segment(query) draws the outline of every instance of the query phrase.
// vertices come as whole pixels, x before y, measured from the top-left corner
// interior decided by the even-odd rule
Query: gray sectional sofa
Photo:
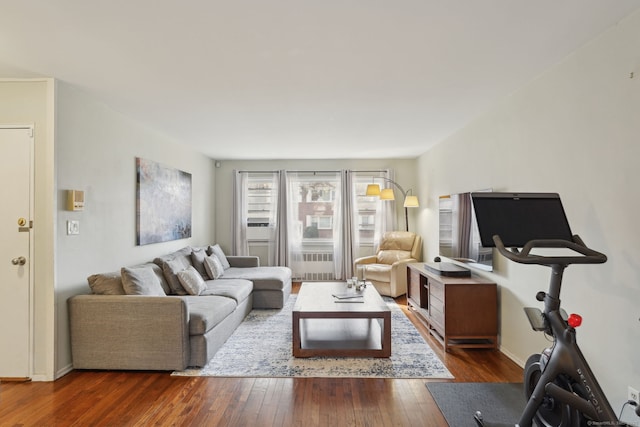
[[[88,278],[91,294],[74,296],[68,300],[73,367],[77,369],[154,370],[182,370],[188,367],[201,367],[205,365],[252,309],[282,308],[291,293],[291,270],[286,267],[260,267],[258,257],[225,256],[218,245],[197,248],[187,247],[144,264],[124,268],[120,271],[93,275]]]

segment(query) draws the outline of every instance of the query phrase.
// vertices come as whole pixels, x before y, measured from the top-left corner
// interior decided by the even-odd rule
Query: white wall
[[[334,159],[328,160],[318,159],[320,160],[294,160],[234,161],[228,160],[219,162],[220,167],[216,168],[216,207],[215,220],[216,236],[220,245],[227,253],[231,253],[232,243],[232,227],[233,223],[232,210],[233,169],[258,171],[289,170],[303,171],[310,170],[340,170],[344,169],[361,170],[372,170],[391,169],[395,172],[394,179],[406,192],[409,188],[417,189],[415,166],[415,159],[351,160],[338,160]],[[399,228],[404,227],[404,212],[401,202],[396,201]],[[410,231],[416,231],[415,219],[416,209],[409,209],[409,223]]]
[[[57,179],[56,196],[58,200],[57,224],[55,305],[57,322],[56,334],[57,352],[56,369],[57,376],[69,369],[71,362],[69,343],[67,313],[67,300],[70,296],[89,291],[86,279],[90,274],[118,270],[122,267],[151,260],[156,256],[190,245],[202,245],[215,241],[215,235],[212,218],[214,210],[214,165],[211,159],[150,130],[99,103],[66,83],[58,82],[56,102],[57,127],[56,138],[56,163]],[[142,157],[192,174],[192,238],[143,246],[136,246],[136,157]],[[67,189],[85,190],[85,209],[81,212],[65,211]],[[66,236],[66,220],[80,220],[80,235]]]
[[[491,187],[496,191],[547,191],[560,193],[573,231],[581,236],[588,245],[607,254],[610,260],[604,265],[572,266],[565,273],[562,297],[565,310],[582,314],[585,320],[578,331],[578,341],[617,413],[626,399],[627,385],[640,388],[640,237],[637,220],[640,210],[640,167],[640,13],[635,13],[537,79],[419,158],[417,169],[421,200],[428,201],[428,207],[420,211],[420,232],[426,239],[425,249],[429,258],[437,254],[437,240],[428,237],[438,235],[437,200],[439,195]],[[548,344],[541,334],[532,331],[522,310],[523,306],[540,306],[534,297],[537,290],[547,290],[549,268],[517,265],[499,257],[490,278],[498,282],[501,288],[501,349],[522,364],[531,353],[538,352]]]

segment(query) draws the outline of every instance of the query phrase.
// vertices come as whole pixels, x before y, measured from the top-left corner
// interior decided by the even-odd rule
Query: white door
[[[32,200],[32,165],[33,129],[0,127],[0,183],[2,183],[2,200],[0,211],[0,325],[0,378],[29,378],[31,374],[31,281],[32,271],[31,256],[32,244],[31,240]]]

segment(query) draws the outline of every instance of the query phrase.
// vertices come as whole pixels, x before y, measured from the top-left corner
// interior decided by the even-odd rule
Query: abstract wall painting
[[[137,226],[137,246],[187,238],[191,237],[192,211],[192,179],[191,174],[180,170],[168,167],[147,159],[136,158],[137,178],[137,202],[136,206]]]

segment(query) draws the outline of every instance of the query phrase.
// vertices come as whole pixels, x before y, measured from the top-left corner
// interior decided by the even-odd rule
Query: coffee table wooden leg
[[[292,317],[292,323],[293,347],[292,351],[295,358],[300,356],[301,343],[300,328],[300,316],[299,312],[293,312]]]
[[[390,312],[383,315],[383,324],[382,349],[383,357],[391,357],[391,316]]]

